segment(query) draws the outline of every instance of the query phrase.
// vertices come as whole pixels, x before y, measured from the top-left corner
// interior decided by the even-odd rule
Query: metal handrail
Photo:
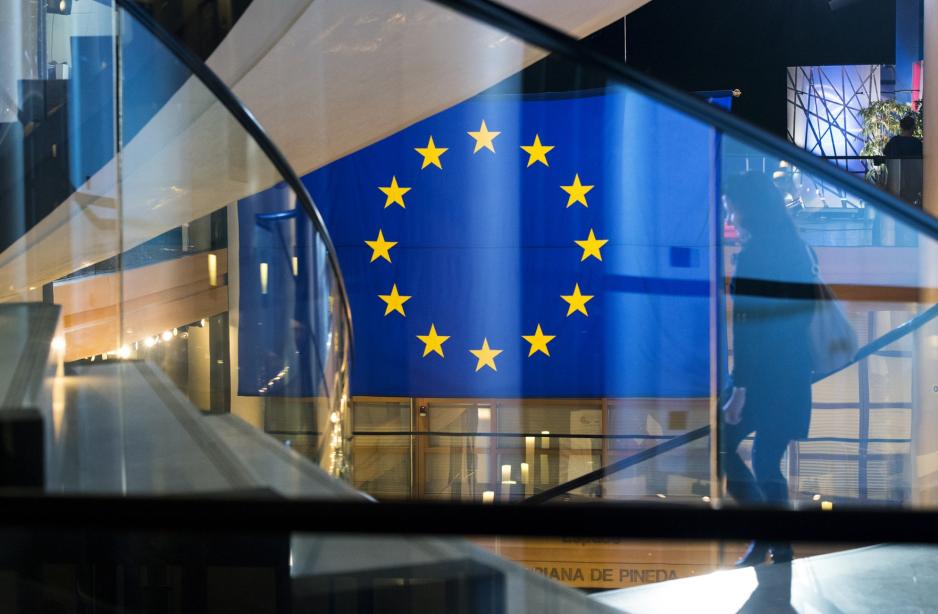
[[[354,337],[350,302],[336,249],[322,217],[311,196],[285,157],[253,114],[220,78],[198,57],[178,41],[148,14],[135,0],[116,0],[116,5],[143,26],[200,81],[239,123],[266,155],[285,183],[293,190],[298,202],[312,222],[326,247],[328,259],[336,277],[349,329],[349,363],[354,350]]]
[[[539,504],[557,497],[570,491],[619,472],[710,435],[711,427],[707,425],[646,449],[634,455],[627,457],[531,496],[523,500],[522,504]],[[938,316],[938,305],[934,305],[927,310],[859,349],[851,361],[834,371],[815,377],[813,381],[818,382],[868,357],[921,327]]]

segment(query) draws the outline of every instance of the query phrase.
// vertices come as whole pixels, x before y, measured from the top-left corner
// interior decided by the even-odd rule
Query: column
[[[913,421],[912,425],[913,453],[912,498],[917,505],[938,505],[938,391],[938,323],[932,321],[916,335],[916,360],[914,372]],[[925,26],[924,97],[926,104],[924,151],[924,210],[938,217],[938,104],[927,104],[928,100],[938,101],[938,0],[924,0]],[[920,270],[921,304],[929,307],[938,301],[938,242],[925,240],[920,243]]]

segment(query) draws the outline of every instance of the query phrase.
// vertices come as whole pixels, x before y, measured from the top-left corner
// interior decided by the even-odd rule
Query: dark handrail
[[[619,460],[593,471],[543,491],[525,499],[520,503],[527,504],[537,504],[542,503],[580,487],[634,466],[645,461],[708,436],[712,428],[707,425],[646,449],[636,454]],[[916,330],[938,316],[938,305],[934,305],[927,310],[859,349],[851,361],[834,371],[815,377],[814,382],[820,381],[870,356],[904,336]]]
[[[150,16],[135,0],[116,0],[116,5],[130,15],[166,47],[215,97],[239,123],[266,155],[285,182],[295,193],[300,204],[325,243],[330,264],[336,277],[349,329],[349,362],[354,348],[354,340],[350,302],[336,250],[320,213],[307,190],[285,157],[250,111],[220,78],[200,59],[179,42]]]
[[[743,540],[757,539],[825,543],[938,543],[938,514],[934,511],[835,505],[832,511],[821,511],[820,506],[800,510],[772,509],[756,506],[713,509],[708,506],[652,503],[574,503],[533,509],[516,505],[425,502],[372,502],[328,499],[285,499],[249,491],[254,497],[204,496],[97,496],[5,494],[0,498],[0,527],[74,532],[103,531],[179,532],[212,535],[297,535],[476,536],[505,536],[583,538]]]
[[[877,203],[904,222],[921,230],[932,237],[938,237],[938,219],[857,178],[816,156],[698,98],[645,75],[623,63],[544,23],[491,0],[431,0],[508,33],[523,41],[588,67],[603,72],[637,90],[732,136],[738,136],[803,168],[809,169],[818,176],[839,184],[856,195]]]
[[[566,482],[548,489],[524,499],[521,503],[526,504],[539,504],[554,498],[575,489],[621,471],[650,459],[708,436],[710,432],[710,426],[707,425],[646,449],[634,455],[621,459],[610,464]]]

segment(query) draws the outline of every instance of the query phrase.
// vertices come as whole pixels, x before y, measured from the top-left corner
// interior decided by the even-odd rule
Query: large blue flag
[[[691,397],[709,395],[716,147],[714,130],[633,92],[613,90],[587,95],[563,96],[479,95],[305,176],[304,181],[325,218],[340,257],[350,296],[356,336],[351,392],[360,395],[476,397]],[[254,394],[283,364],[271,359],[279,345],[270,327],[299,317],[291,297],[265,304],[252,294],[251,280],[241,280],[239,394]],[[266,211],[283,210],[276,188],[239,204],[240,240],[256,248],[241,251],[241,271],[256,271],[260,257],[288,268],[289,259],[269,256],[278,239],[257,220]],[[306,386],[281,387],[282,394],[300,394]]]

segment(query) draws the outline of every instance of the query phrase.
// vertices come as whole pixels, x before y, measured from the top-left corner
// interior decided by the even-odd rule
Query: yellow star
[[[584,207],[588,207],[585,195],[593,189],[594,185],[582,185],[578,174],[576,174],[572,185],[559,187],[569,194],[568,201],[566,207],[569,208],[573,203],[577,202],[581,203]]]
[[[592,256],[596,258],[597,260],[602,261],[600,250],[609,240],[600,240],[596,239],[593,229],[590,229],[588,239],[584,240],[577,240],[574,242],[584,250],[581,258],[581,262]]]
[[[528,168],[536,162],[540,162],[546,166],[549,166],[546,156],[546,154],[554,148],[554,146],[547,146],[541,144],[538,133],[536,134],[533,144],[528,146],[520,146],[524,151],[529,154],[529,159],[527,163]]]
[[[584,315],[589,316],[585,307],[586,303],[593,299],[595,295],[582,295],[578,283],[577,283],[572,295],[561,295],[561,298],[569,304],[569,307],[566,315],[568,317],[576,311],[580,312]]]
[[[490,349],[486,338],[484,338],[482,348],[477,350],[468,350],[478,358],[476,370],[477,373],[484,365],[490,367],[493,371],[497,371],[494,358],[503,352],[504,350]]]
[[[380,257],[390,262],[392,262],[388,251],[398,243],[396,242],[390,242],[385,240],[382,230],[380,228],[376,240],[372,241],[364,241],[373,251],[370,262],[373,262]]]
[[[397,287],[394,283],[390,295],[379,295],[379,298],[387,304],[387,305],[384,315],[387,316],[393,311],[395,311],[406,317],[403,307],[403,304],[412,298],[411,296],[399,295]]]
[[[417,335],[418,339],[425,344],[423,355],[424,358],[431,352],[436,352],[439,356],[443,357],[444,355],[441,345],[451,337],[438,335],[434,324],[431,324],[429,332],[425,335]]]
[[[410,191],[411,187],[402,187],[398,185],[395,176],[392,176],[391,186],[381,187],[377,188],[384,193],[387,197],[384,208],[388,207],[392,204],[397,204],[406,209],[403,198],[403,195]]]
[[[557,337],[554,335],[544,335],[540,324],[538,324],[534,335],[521,336],[524,340],[531,344],[531,345],[528,357],[533,356],[537,351],[541,352],[549,357],[548,343]]]
[[[432,164],[441,169],[442,169],[440,158],[440,156],[448,150],[448,148],[439,148],[435,146],[432,136],[429,137],[428,145],[424,148],[415,148],[415,150],[423,156],[422,169],[426,168],[428,165]]]
[[[494,143],[493,142],[496,137],[502,133],[498,131],[489,131],[487,128],[484,119],[479,130],[475,132],[471,131],[467,133],[476,141],[473,153],[474,154],[484,148],[488,149],[492,152],[495,153]]]

